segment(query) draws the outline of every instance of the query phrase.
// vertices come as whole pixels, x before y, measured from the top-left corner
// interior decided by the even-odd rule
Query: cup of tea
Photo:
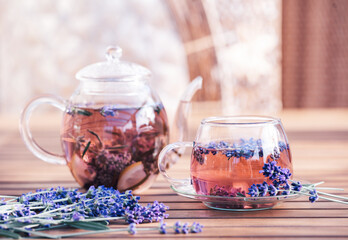
[[[261,184],[270,180],[260,173],[265,163],[269,163],[275,161],[279,167],[288,169],[292,173],[292,165],[290,149],[286,135],[280,119],[263,116],[226,116],[224,117],[210,117],[202,120],[196,135],[194,142],[177,142],[167,145],[162,151],[159,156],[159,169],[162,174],[173,186],[183,184],[191,184],[196,194],[203,196],[211,196],[230,197],[247,196],[248,190],[252,184]],[[172,150],[178,152],[180,148],[186,148],[187,146],[192,148],[190,164],[190,181],[183,179],[176,179],[169,176],[166,170],[166,163]]]

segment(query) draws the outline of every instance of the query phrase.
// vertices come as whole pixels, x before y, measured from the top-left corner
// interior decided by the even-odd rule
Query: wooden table
[[[153,187],[141,195],[141,202],[145,203],[157,200],[170,206],[168,226],[178,221],[191,223],[197,221],[205,226],[203,233],[184,235],[175,235],[171,233],[161,235],[155,232],[142,232],[133,237],[125,233],[113,233],[80,237],[84,238],[138,238],[166,238],[176,239],[180,237],[193,239],[236,238],[273,238],[277,239],[306,238],[321,239],[348,238],[348,205],[329,202],[321,200],[315,203],[309,203],[306,197],[286,202],[270,210],[247,212],[228,212],[209,209],[200,202],[178,196],[170,189],[168,184],[163,177],[159,177]],[[325,181],[327,187],[341,187],[347,189],[347,191],[339,194],[347,196],[348,184],[348,110],[328,111],[294,111],[285,111],[281,116],[288,134],[292,150],[295,176],[312,182]],[[0,129],[0,194],[15,195],[41,188],[54,187],[60,185],[67,187],[78,187],[66,166],[52,165],[41,161],[36,158],[26,149],[12,120],[4,117],[0,119],[3,125]],[[48,122],[40,124],[34,134],[38,140],[52,150],[59,150],[58,132]],[[174,167],[185,175],[188,166],[185,162]],[[140,227],[157,226],[157,223],[141,225]]]

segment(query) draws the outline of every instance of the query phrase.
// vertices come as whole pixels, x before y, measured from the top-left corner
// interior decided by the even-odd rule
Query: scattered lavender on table
[[[166,225],[163,220],[168,217],[167,211],[169,207],[157,201],[143,206],[138,203],[140,197],[133,195],[131,191],[127,191],[122,193],[112,188],[107,188],[101,185],[97,188],[91,186],[86,193],[82,193],[75,189],[68,189],[61,187],[46,189],[39,189],[35,192],[31,192],[24,194],[19,197],[7,196],[0,196],[1,200],[0,209],[0,236],[5,235],[15,238],[20,237],[19,233],[26,234],[32,236],[48,238],[56,238],[69,237],[106,232],[128,231],[130,234],[134,234],[138,231],[149,230],[156,230],[163,234],[167,232]],[[49,230],[60,226],[69,226],[75,228],[85,229],[90,231],[57,235],[49,234],[49,231],[42,232],[38,230]],[[122,220],[129,224],[128,228],[122,228],[112,229],[105,225],[112,221],[118,220]],[[159,228],[135,228],[136,224],[146,223],[149,222],[161,222]],[[197,230],[196,222],[192,228]]]

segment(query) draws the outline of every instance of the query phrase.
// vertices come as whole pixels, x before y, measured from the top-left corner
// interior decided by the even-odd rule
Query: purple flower
[[[191,226],[190,231],[192,233],[198,233],[202,232],[203,225],[202,225],[198,223],[194,222]]]
[[[166,234],[167,233],[166,228],[166,223],[165,223],[162,221],[160,221],[159,229],[159,233],[164,234]]]
[[[290,186],[287,182],[283,185],[283,189],[286,190],[282,192],[282,195],[289,195],[290,193]]]
[[[168,217],[168,214],[164,213],[170,208],[162,203],[158,203],[156,200],[153,204],[149,204],[145,207],[138,204],[132,207],[128,206],[125,211],[126,221],[129,223],[139,223],[148,222],[159,221],[163,219]]]
[[[136,224],[135,223],[131,223],[128,227],[128,230],[129,234],[134,235],[135,235],[137,231],[136,230]]]
[[[263,174],[265,177],[269,177],[273,176],[274,172],[275,172],[276,168],[275,168],[277,163],[276,161],[272,161],[268,163],[265,163],[262,169],[264,169],[259,171],[259,172]]]
[[[229,144],[228,143],[224,141],[220,141],[217,145],[217,148],[220,149],[225,149],[229,147]]]
[[[261,183],[263,184],[257,184],[259,195],[259,196],[263,196],[262,197],[266,195],[268,191],[268,184],[265,182]]]
[[[203,151],[201,147],[195,147],[193,150],[193,156],[195,160],[199,162],[200,165],[203,165],[205,161],[203,155]]]
[[[309,190],[309,194],[312,196],[309,197],[309,201],[312,203],[318,200],[319,197],[315,189],[314,189],[310,191]]]
[[[1,199],[0,202],[0,206],[8,204],[5,202],[5,199]]]
[[[181,231],[181,225],[179,221],[175,222],[175,223],[173,227],[175,233],[179,234]]]
[[[1,221],[5,221],[9,219],[9,214],[7,213],[0,213],[0,219]]]
[[[259,196],[259,192],[258,187],[254,184],[252,184],[248,190],[249,191],[248,194],[252,197],[257,197]]]
[[[182,226],[181,232],[185,234],[188,234],[189,230],[188,223],[184,223]]]
[[[105,106],[100,110],[100,114],[105,117],[108,116],[112,116],[112,117],[116,115],[117,112],[117,108],[114,106]]]
[[[275,186],[271,184],[271,185],[268,186],[268,192],[270,196],[274,196],[277,195],[278,190]]]
[[[207,147],[207,148],[212,149],[216,149],[218,145],[218,144],[215,143],[217,142],[210,142]]]
[[[301,191],[302,187],[302,184],[299,182],[293,182],[292,184],[291,182],[292,190],[297,191]]]

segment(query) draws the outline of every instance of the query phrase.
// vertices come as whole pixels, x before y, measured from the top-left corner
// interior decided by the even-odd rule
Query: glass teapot
[[[131,189],[138,193],[148,188],[154,181],[158,173],[157,161],[160,151],[169,142],[169,132],[167,115],[159,97],[149,85],[148,80],[151,76],[151,71],[137,64],[121,61],[122,49],[118,47],[108,47],[106,54],[107,61],[93,64],[85,67],[77,73],[76,77],[80,82],[78,87],[67,102],[56,96],[42,96],[31,101],[22,112],[20,130],[24,142],[34,155],[47,162],[58,164],[67,164],[76,181],[83,187],[87,188],[92,185],[103,185],[123,191],[127,189]],[[33,138],[29,129],[29,120],[32,112],[39,104],[51,104],[64,112],[61,129],[61,143],[64,155],[62,156],[48,152],[39,146]]]

